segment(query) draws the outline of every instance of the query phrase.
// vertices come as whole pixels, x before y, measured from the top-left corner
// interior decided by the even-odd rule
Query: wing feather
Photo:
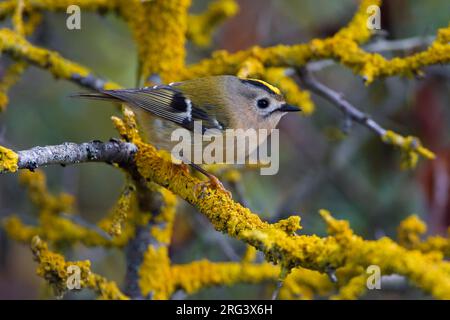
[[[179,90],[174,87],[168,86],[157,86],[150,88],[114,90],[105,90],[94,93],[81,93],[73,96],[78,97],[101,100],[106,100],[124,103],[132,107],[136,107],[147,111],[163,119],[170,121],[188,129],[193,130],[194,121],[202,120],[203,129],[225,129],[214,117],[210,116],[199,106],[197,106]]]

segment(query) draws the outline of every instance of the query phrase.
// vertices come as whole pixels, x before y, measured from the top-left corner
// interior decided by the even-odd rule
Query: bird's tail
[[[109,94],[108,94],[107,90],[102,92],[84,93],[78,93],[70,95],[69,97],[74,98],[84,98],[94,100],[99,100],[108,101],[121,102],[122,100]]]

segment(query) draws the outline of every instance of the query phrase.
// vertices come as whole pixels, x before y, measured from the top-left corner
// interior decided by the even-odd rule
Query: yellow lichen
[[[125,245],[130,237],[134,234],[134,225],[127,225],[124,232],[119,236],[115,237],[111,240],[102,233],[102,229],[107,229],[113,219],[108,217],[98,223],[98,229],[94,229],[75,223],[76,219],[71,220],[74,199],[70,195],[63,193],[56,195],[51,194],[47,189],[45,176],[43,172],[39,170],[35,172],[22,171],[20,175],[20,182],[28,188],[28,192],[31,200],[39,210],[38,226],[24,225],[21,220],[16,216],[11,216],[4,219],[3,226],[10,237],[20,242],[29,243],[34,235],[38,235],[44,239],[56,244],[81,242],[89,246],[115,246],[120,247]],[[133,214],[130,218],[134,218]]]
[[[200,14],[194,14],[189,16],[188,21],[188,28],[187,37],[193,41],[197,45],[203,47],[207,46],[210,44],[213,31],[226,20],[237,14],[239,7],[235,0],[217,0],[210,3],[206,11]]]
[[[308,43],[289,46],[281,45],[266,48],[256,47],[231,54],[225,51],[216,51],[210,59],[205,59],[195,64],[188,66],[186,70],[181,72],[183,79],[218,74],[237,74],[242,69],[242,64],[251,61],[253,65],[258,65],[258,72],[265,67],[297,68],[311,61],[323,59],[333,59],[346,66],[364,78],[367,85],[373,82],[376,78],[397,75],[411,75],[417,72],[424,66],[450,62],[450,45],[446,39],[450,27],[439,29],[437,38],[427,50],[402,58],[396,57],[391,59],[387,59],[376,53],[368,53],[358,46],[369,39],[371,32],[366,26],[367,16],[366,10],[369,5],[378,4],[382,1],[370,0],[363,1],[357,13],[347,27],[342,29],[335,36],[324,39],[313,39]]]
[[[107,299],[128,299],[118,288],[115,283],[108,281],[104,278],[91,272],[90,267],[90,263],[88,260],[82,261],[66,261],[62,255],[50,251],[46,243],[36,236],[31,240],[31,248],[35,259],[38,263],[37,274],[49,282],[55,292],[56,296],[60,297],[69,290],[75,289],[70,287],[69,288],[70,276],[77,272],[79,276],[80,288],[86,287],[96,291],[100,298]]]
[[[361,238],[354,235],[347,222],[333,219],[327,211],[322,210],[321,213],[327,223],[329,232],[333,236],[325,239],[314,236],[295,236],[285,232],[275,225],[268,224],[260,220],[258,216],[233,201],[220,191],[208,189],[199,198],[194,195],[193,188],[198,181],[191,177],[184,171],[166,160],[161,159],[153,147],[142,142],[138,135],[133,134],[135,126],[132,117],[128,117],[125,122],[116,119],[116,124],[125,137],[134,137],[133,142],[139,146],[139,151],[136,155],[136,162],[139,172],[145,177],[160,184],[173,191],[189,202],[193,204],[210,219],[216,229],[225,232],[254,246],[265,253],[268,260],[281,264],[284,268],[291,269],[298,266],[326,271],[329,266],[337,266],[354,261],[355,266],[366,266],[377,263],[387,274],[394,272],[408,276],[412,282],[439,298],[446,298],[450,293],[450,280],[445,277],[447,263],[436,261],[418,252],[409,252],[389,239],[383,238],[377,241],[365,241]],[[424,281],[421,277],[430,263],[435,265],[434,272]],[[421,267],[416,268],[409,265],[413,261]],[[439,281],[442,277],[448,280]]]
[[[65,193],[62,193],[56,196],[50,193],[47,189],[46,182],[46,178],[43,172],[39,170],[35,171],[36,172],[24,171],[20,172],[19,179],[20,183],[21,183],[27,187],[30,197],[34,204],[40,209],[44,211],[48,212],[52,214],[56,214],[62,212],[71,212],[74,201],[74,199],[72,196]]]
[[[0,83],[0,112],[4,110],[9,101],[7,93],[10,88],[20,79],[20,77],[25,70],[27,65],[24,61],[21,61],[14,63],[10,66],[9,66]]]
[[[414,215],[409,217],[401,222],[398,228],[398,240],[400,244],[408,248],[412,248],[418,245],[421,241],[420,237],[426,232],[426,225],[416,216]]]
[[[425,239],[422,239],[423,235],[427,232],[427,225],[415,215],[412,215],[401,222],[397,230],[398,242],[403,246],[409,249],[415,249],[424,252],[437,252],[442,253],[445,257],[450,257],[450,237],[434,236],[430,236]],[[448,233],[450,236],[450,227]]]
[[[24,0],[17,0],[16,8],[14,14],[12,18],[13,25],[16,32],[22,35],[26,32],[25,31],[23,20]]]
[[[249,263],[254,261],[256,259],[257,251],[253,246],[250,246],[248,245],[244,254],[242,258],[241,262],[245,263]]]
[[[123,107],[123,120],[113,116],[113,121],[120,135],[138,147],[134,163],[141,184],[135,193],[119,197],[114,212],[100,221],[94,229],[72,222],[73,199],[66,194],[54,195],[48,192],[43,173],[24,173],[20,179],[29,189],[30,198],[40,212],[37,226],[26,225],[15,215],[3,221],[9,236],[20,241],[32,241],[32,249],[38,264],[38,274],[48,280],[58,295],[66,293],[67,267],[73,264],[81,269],[82,287],[91,288],[103,299],[126,299],[115,283],[91,272],[89,261],[66,262],[62,255],[51,252],[38,235],[55,245],[79,242],[89,245],[123,247],[133,238],[137,227],[148,226],[152,240],[145,253],[139,271],[139,285],[143,296],[164,300],[180,289],[190,294],[210,285],[233,285],[238,282],[255,283],[284,279],[279,298],[313,298],[317,295],[353,299],[365,293],[366,267],[377,264],[384,274],[398,273],[405,276],[414,284],[437,298],[450,299],[450,264],[442,258],[450,252],[449,238],[430,237],[422,241],[420,237],[425,231],[425,225],[415,218],[404,221],[399,228],[399,245],[387,237],[371,242],[355,235],[348,222],[335,220],[326,209],[320,212],[326,223],[329,235],[325,237],[298,235],[301,217],[293,216],[272,224],[262,221],[258,215],[234,201],[222,190],[207,187],[196,192],[201,181],[179,166],[173,164],[167,156],[142,140],[132,112]],[[213,29],[226,18],[236,13],[237,7],[234,0],[217,0],[201,15],[188,16],[189,0],[164,1],[81,0],[76,3],[84,10],[114,10],[127,22],[135,37],[140,63],[140,77],[146,82],[168,82],[218,74],[232,74],[263,79],[280,88],[289,103],[299,105],[307,115],[315,110],[308,91],[301,90],[287,71],[301,67],[310,61],[331,58],[362,76],[368,84],[381,76],[414,75],[424,66],[450,62],[450,26],[439,30],[435,41],[427,50],[401,58],[387,59],[378,54],[365,52],[360,45],[370,39],[372,32],[366,26],[368,5],[381,5],[379,0],[364,0],[350,23],[331,37],[290,46],[282,45],[265,48],[255,47],[232,54],[225,51],[216,51],[211,58],[185,66],[186,35],[201,46],[209,42]],[[18,78],[27,62],[46,69],[56,77],[72,80],[75,75],[85,77],[91,74],[90,70],[61,56],[56,52],[34,46],[25,39],[39,22],[41,10],[64,11],[72,1],[23,1],[9,0],[0,3],[0,20],[12,14],[15,30],[0,29],[0,50],[19,60],[10,69],[0,85],[0,106],[6,104],[6,91]],[[193,205],[210,220],[214,228],[246,243],[249,249],[240,262],[214,262],[203,260],[174,266],[168,257],[176,204],[176,194]],[[414,137],[403,137],[388,130],[383,140],[402,149],[404,166],[411,167],[416,164],[419,154],[431,160],[435,156]],[[17,171],[18,155],[10,150],[0,146],[0,171]],[[149,191],[162,196],[161,207],[153,212],[140,208],[138,197]],[[230,182],[239,182],[239,172],[218,166],[214,169]],[[254,263],[255,249],[264,252],[267,263]],[[111,231],[116,236],[111,240],[100,234],[101,229]],[[335,271],[338,281],[334,285],[326,274]],[[105,89],[119,88],[114,82],[106,82]],[[24,11],[29,18],[27,22],[22,19]]]
[[[161,247],[157,248],[150,245],[144,255],[143,261],[139,270],[139,286],[144,297],[150,297],[154,299],[167,299],[174,291],[173,283],[171,280],[170,260],[168,256],[167,247]]]
[[[334,287],[328,276],[326,274],[315,271],[302,268],[294,268],[283,282],[279,295],[279,299],[313,299],[318,296],[323,297],[329,295],[333,291]]]
[[[27,40],[17,33],[11,30],[5,28],[0,30],[0,51],[10,52],[14,57],[23,58],[32,63],[48,70],[56,77],[70,80],[76,75],[86,77],[91,74],[90,70],[80,65],[65,59],[61,57],[59,53],[31,45]],[[103,85],[105,89],[112,89],[119,88],[120,86],[112,82],[107,82]]]
[[[428,149],[423,147],[419,139],[415,137],[411,136],[404,137],[388,129],[382,137],[382,140],[386,143],[399,147],[402,151],[402,155],[401,168],[406,169],[414,168],[417,164],[419,155],[420,155],[427,159],[435,159],[435,154]]]
[[[163,197],[163,204],[161,207],[159,215],[154,219],[157,224],[150,229],[151,234],[159,243],[169,244],[171,239],[173,227],[173,223],[175,218],[175,208],[177,203],[175,195],[171,192],[163,188],[162,187],[159,191]]]
[[[184,47],[186,38],[188,16],[187,11],[191,2],[190,0],[174,0],[170,1],[162,0],[156,0],[143,2],[139,0],[133,0],[119,3],[119,12],[128,23],[132,31],[137,44],[140,64],[140,72],[143,79],[148,83],[149,77],[156,75],[160,77],[163,83],[167,83],[178,80],[178,76],[179,70],[184,69],[185,51]],[[149,17],[159,17],[156,19],[149,19]]]
[[[5,172],[3,171],[12,172],[16,172],[18,169],[18,162],[19,158],[17,154],[13,151],[4,147],[0,146],[0,172]]]
[[[134,186],[126,186],[124,191],[119,198],[115,206],[111,224],[109,228],[108,233],[113,236],[119,236],[122,232],[122,225],[127,218],[130,210],[131,203],[131,194],[134,190]]]

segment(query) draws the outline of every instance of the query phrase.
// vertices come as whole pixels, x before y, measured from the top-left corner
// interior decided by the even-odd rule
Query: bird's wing
[[[94,93],[82,93],[74,95],[74,97],[80,97],[92,99],[106,100],[124,103],[132,107],[140,108],[153,114],[163,119],[170,121],[190,130],[194,130],[194,121],[202,121],[202,128],[204,132],[207,129],[217,129],[221,130],[225,129],[213,116],[209,116],[207,112],[203,110],[200,106],[196,106],[193,102],[180,91],[173,87],[169,86],[157,86],[150,88],[114,90],[105,90]]]

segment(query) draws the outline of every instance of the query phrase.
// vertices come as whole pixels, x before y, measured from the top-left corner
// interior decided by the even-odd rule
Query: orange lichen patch
[[[0,173],[3,172],[16,172],[18,169],[18,161],[19,159],[17,153],[11,150],[4,147],[0,146]]]
[[[75,284],[71,281],[79,281],[80,288],[89,288],[95,291],[100,299],[129,299],[118,288],[114,282],[111,282],[100,276],[91,272],[90,267],[90,263],[88,260],[82,261],[66,261],[62,255],[50,251],[46,243],[36,236],[32,239],[31,246],[34,257],[38,264],[37,274],[46,280],[52,287],[58,297],[62,297],[69,289],[69,284]]]

